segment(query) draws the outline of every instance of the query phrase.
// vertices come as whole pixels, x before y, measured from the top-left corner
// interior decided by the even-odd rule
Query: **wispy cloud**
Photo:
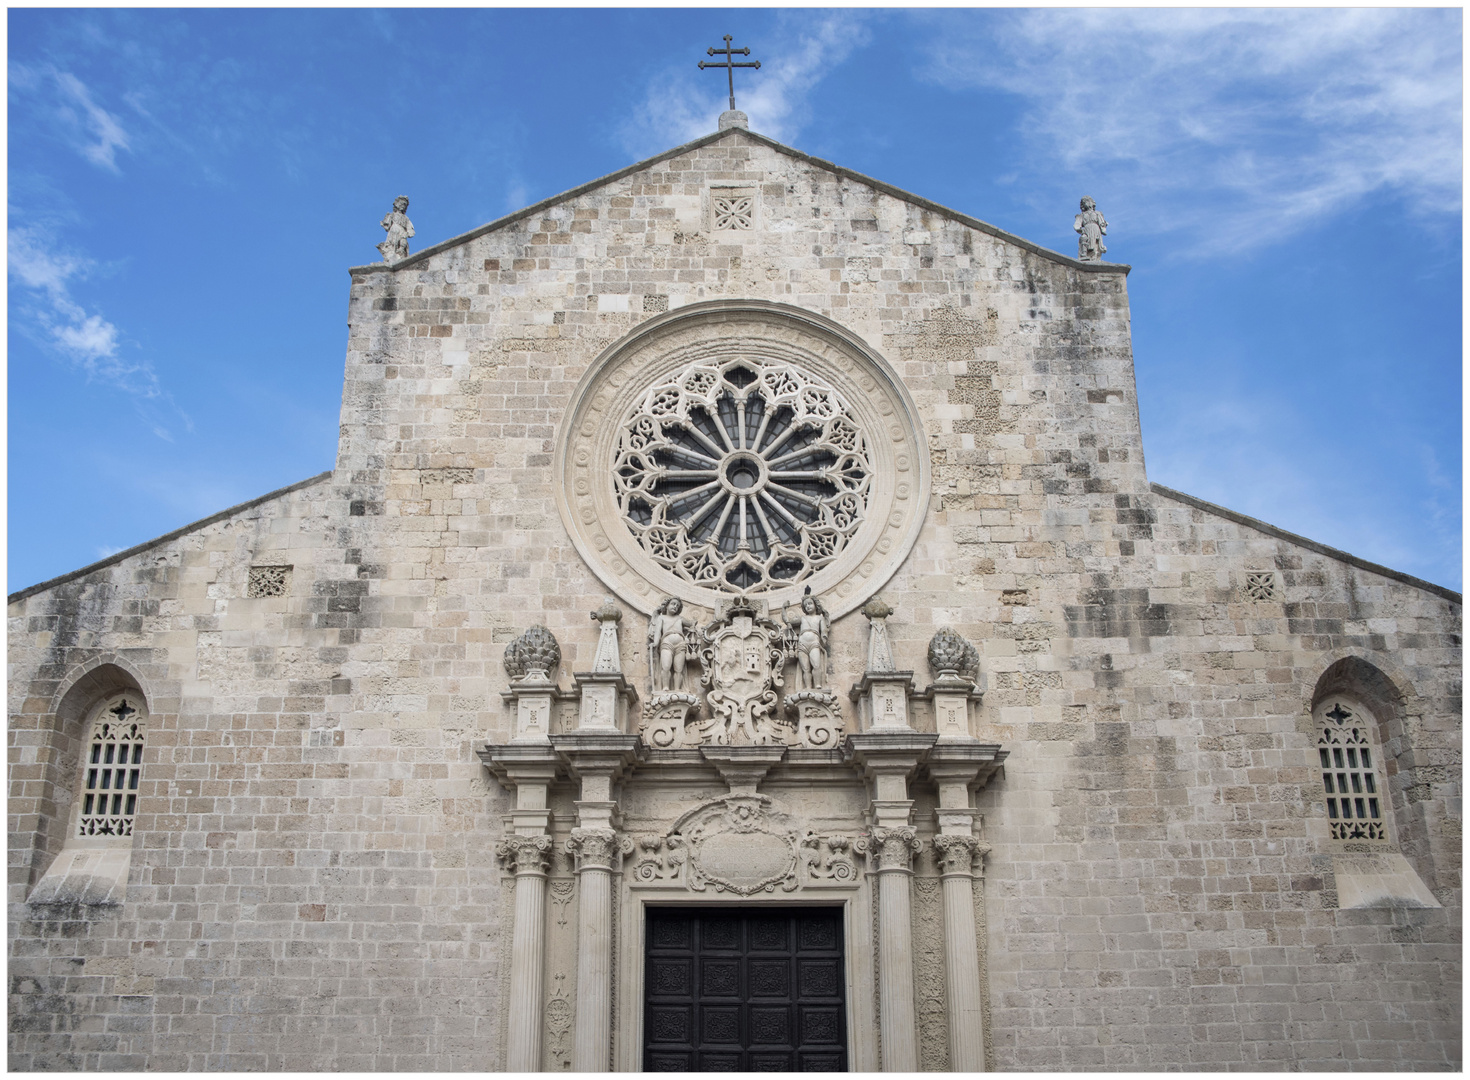
[[[59,248],[43,227],[13,226],[8,234],[8,264],[11,283],[25,289],[27,298],[11,306],[16,325],[62,354],[85,373],[88,379],[104,382],[130,395],[154,435],[171,442],[173,437],[159,415],[161,406],[173,411],[188,429],[193,425],[164,390],[151,364],[144,360],[129,360],[122,353],[119,328],[99,313],[89,312],[72,297],[71,283],[84,279],[94,265],[91,259]],[[13,221],[18,215],[13,206],[9,214]]]
[[[54,78],[63,99],[59,112],[82,137],[78,146],[84,157],[96,164],[113,172],[119,171],[116,162],[116,151],[129,148],[128,138],[117,118],[96,104],[86,86],[72,74],[64,72],[54,72]]]
[[[90,162],[110,172],[118,173],[117,154],[130,148],[129,137],[118,117],[97,104],[91,90],[73,74],[48,65],[34,66],[12,63],[8,72],[12,92],[47,98],[43,107],[50,119],[52,135],[58,136]]]
[[[126,378],[134,371],[118,359],[118,332],[116,327],[97,314],[90,314],[71,297],[69,286],[72,279],[83,277],[92,265],[91,261],[74,254],[56,250],[38,228],[12,227],[8,237],[8,263],[11,280],[38,295],[44,302],[32,306],[30,310],[49,334],[52,342],[85,367],[89,373],[105,376],[116,382],[127,382],[130,389],[148,398],[157,394],[156,381],[150,370],[141,384]]]
[[[735,74],[737,107],[748,115],[751,129],[782,141],[791,142],[810,118],[806,97],[824,76],[870,39],[864,16],[860,13],[836,12],[810,16],[789,15],[782,19],[786,24],[774,49],[753,49],[752,58],[762,61],[760,71],[742,70]],[[665,71],[649,82],[644,100],[621,132],[626,149],[640,157],[715,132],[720,114],[728,108],[728,85],[724,73],[680,68]]]
[[[1452,10],[1074,10],[1002,12],[983,21],[939,15],[926,76],[953,88],[982,87],[1013,93],[1026,102],[1022,126],[1035,157],[1027,173],[1053,177],[1075,197],[1079,184],[1096,196],[1113,223],[1137,234],[1195,230],[1201,237],[1196,254],[1245,250],[1314,224],[1371,194],[1394,194],[1422,215],[1458,214],[1461,184],[1461,13]]]

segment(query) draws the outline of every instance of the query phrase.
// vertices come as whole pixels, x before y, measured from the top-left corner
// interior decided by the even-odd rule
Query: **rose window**
[[[615,498],[628,529],[654,561],[686,581],[724,590],[761,591],[796,583],[833,561],[853,537],[867,510],[873,470],[866,444],[851,412],[834,390],[792,365],[742,358],[720,364],[696,363],[649,389],[621,425],[611,474]]]

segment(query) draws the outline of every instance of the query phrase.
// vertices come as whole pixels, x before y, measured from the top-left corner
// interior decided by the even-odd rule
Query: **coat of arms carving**
[[[787,745],[832,749],[840,739],[843,723],[836,695],[818,685],[826,654],[826,637],[806,628],[800,617],[773,620],[764,602],[742,595],[720,604],[712,621],[695,631],[690,620],[670,604],[661,607],[650,627],[650,679],[668,689],[656,690],[643,707],[642,735],[654,749],[677,749],[696,746]],[[683,690],[682,649],[687,649],[687,660],[698,663],[707,714],[700,709],[700,697]],[[787,664],[800,666],[802,688],[781,698]],[[825,628],[825,615],[813,597],[804,599],[805,619]],[[667,654],[656,667],[654,649]],[[807,636],[815,639],[804,654]]]
[[[782,663],[785,655],[782,626],[766,617],[763,606],[742,596],[724,605],[714,621],[700,631],[701,640],[702,682],[708,689],[706,696],[713,722],[705,741],[714,745],[760,745],[785,744],[788,725],[777,716],[777,688],[783,684]]]

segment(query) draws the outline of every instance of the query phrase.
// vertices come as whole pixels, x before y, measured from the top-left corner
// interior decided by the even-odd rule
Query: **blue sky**
[[[764,64],[738,76],[737,95],[755,130],[1068,253],[1077,198],[1090,193],[1110,221],[1108,259],[1129,263],[1135,358],[1149,478],[1434,582],[1461,587],[1461,13],[1457,10],[796,11],[792,10],[91,11],[9,10],[8,590],[20,589],[333,466],[343,366],[348,266],[371,262],[393,196],[408,194],[420,248],[715,129],[726,80],[694,65],[727,32]]]

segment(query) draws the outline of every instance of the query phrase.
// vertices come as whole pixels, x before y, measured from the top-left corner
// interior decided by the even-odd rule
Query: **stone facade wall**
[[[992,1052],[998,1069],[1459,1067],[1460,606],[1457,600],[1333,558],[1154,491],[1143,474],[1124,272],[1057,259],[735,130],[400,266],[354,270],[339,459],[333,476],[11,603],[10,1060],[14,1068],[479,1070],[499,1060],[508,894],[492,854],[511,801],[473,752],[510,737],[502,648],[530,623],[546,624],[563,645],[563,672],[588,669],[598,632],[587,616],[608,592],[576,553],[555,509],[551,463],[559,419],[586,366],[642,320],[698,302],[740,297],[796,305],[838,321],[883,355],[904,379],[924,421],[935,481],[927,524],[908,562],[885,589],[899,667],[924,671],[923,649],[937,626],[950,625],[980,646],[988,685],[976,734],[1011,751],[1003,775],[983,790]],[[1328,837],[1309,712],[1323,674],[1356,657],[1387,681],[1360,689],[1378,715],[1396,835],[1393,841],[1443,907],[1336,909],[1335,860],[1351,852]],[[63,842],[87,692],[128,684],[145,692],[152,715],[127,901],[119,908],[28,908],[25,899]],[[834,680],[844,689],[863,669],[864,621],[854,613],[833,626]],[[714,229],[711,187],[753,195],[750,229]],[[250,566],[292,566],[286,596],[249,597]],[[641,617],[622,635],[625,670],[644,671]],[[1279,600],[1247,599],[1246,573],[1272,573]]]

